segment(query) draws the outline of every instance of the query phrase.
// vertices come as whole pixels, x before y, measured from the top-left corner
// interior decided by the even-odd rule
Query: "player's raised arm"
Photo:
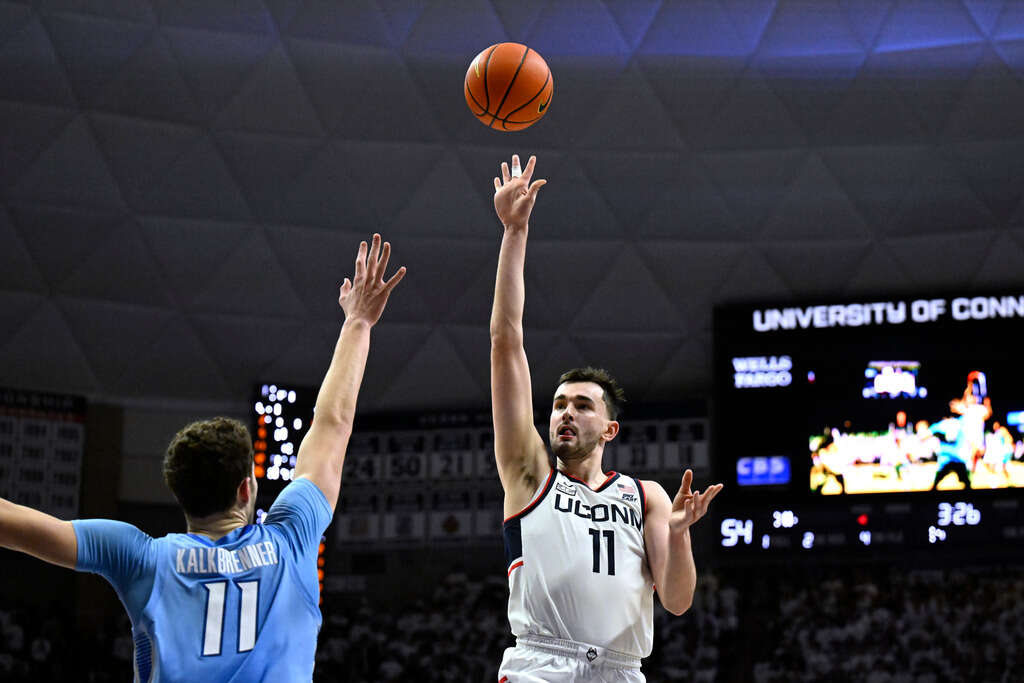
[[[319,487],[333,510],[337,500],[346,450],[352,431],[357,397],[368,355],[371,329],[381,316],[391,292],[407,271],[403,266],[387,281],[383,280],[390,254],[390,243],[384,242],[382,246],[380,234],[375,234],[369,247],[365,241],[360,244],[352,280],[346,278],[340,290],[339,302],[345,313],[345,319],[332,360],[318,394],[313,421],[299,448],[295,474],[297,478],[308,478]]]
[[[75,568],[77,561],[77,539],[71,522],[58,519],[48,514],[0,498],[0,547],[25,553],[50,563],[68,568]]]
[[[547,453],[543,441],[533,424],[532,390],[528,364],[524,346],[523,317],[525,298],[524,266],[530,216],[539,190],[547,181],[541,179],[531,182],[537,158],[531,157],[520,175],[519,156],[513,155],[511,172],[506,162],[501,163],[501,178],[494,177],[494,203],[497,214],[504,228],[497,271],[493,309],[490,322],[492,411],[495,436],[495,452],[498,470],[505,492],[506,512],[514,513],[526,505],[548,469]]]
[[[691,548],[690,527],[705,515],[710,503],[722,488],[722,484],[711,485],[703,492],[691,490],[693,475],[689,469],[684,473],[680,488],[674,499],[670,500],[661,485],[652,481],[643,481],[647,499],[647,508],[644,532],[648,561],[662,605],[673,614],[680,615],[690,608],[696,587],[696,568]]]

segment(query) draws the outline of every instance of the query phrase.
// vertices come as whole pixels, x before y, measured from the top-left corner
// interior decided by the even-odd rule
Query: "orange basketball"
[[[548,65],[536,51],[517,43],[500,43],[489,47],[477,55],[470,65],[465,78],[465,99],[471,111],[483,123],[494,130],[513,131],[525,129],[543,117],[547,111],[553,95],[553,79]]]

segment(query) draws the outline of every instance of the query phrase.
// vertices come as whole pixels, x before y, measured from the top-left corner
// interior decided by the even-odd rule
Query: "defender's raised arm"
[[[505,515],[513,514],[525,506],[549,469],[545,445],[533,424],[532,389],[523,336],[523,316],[525,297],[524,269],[529,220],[539,189],[545,184],[546,180],[532,180],[537,158],[531,157],[520,175],[519,156],[513,155],[511,171],[506,162],[501,163],[501,178],[494,177],[494,203],[496,212],[504,228],[498,264],[493,308],[490,323],[491,355],[491,392],[497,466],[505,492]]]
[[[330,365],[318,394],[313,421],[300,446],[295,472],[296,478],[308,478],[320,488],[333,510],[336,504],[347,445],[352,432],[357,397],[368,355],[371,328],[379,320],[391,292],[407,271],[403,266],[387,281],[383,280],[390,255],[390,243],[384,242],[382,246],[380,234],[375,234],[369,247],[366,242],[360,243],[352,281],[346,278],[340,290],[339,302],[346,316]]]

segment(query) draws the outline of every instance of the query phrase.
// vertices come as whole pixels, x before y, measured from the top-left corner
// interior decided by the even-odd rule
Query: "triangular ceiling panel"
[[[138,120],[130,117],[94,114],[89,119],[91,129],[94,133],[98,146],[112,173],[117,180],[118,186],[127,203],[138,210],[146,208],[146,197],[151,187],[159,182],[177,160],[198,141],[203,132],[197,128],[177,124]],[[140,154],[139,150],[145,150],[145,154]]]
[[[757,50],[759,57],[785,57],[808,56],[821,57],[827,55],[859,53],[865,53],[864,44],[848,21],[838,0],[817,0],[813,13],[807,13],[805,4],[779,2],[761,37]]]
[[[566,371],[573,368],[582,367],[592,363],[581,350],[579,345],[565,333],[528,329],[525,334],[524,344],[531,372],[531,381],[535,413],[546,415],[550,410],[558,378]],[[543,431],[542,435],[547,441],[547,433]]]
[[[268,240],[299,297],[314,318],[336,320],[342,311],[338,302],[339,289],[345,278],[353,278],[355,259],[359,243],[371,240],[372,234],[289,226],[268,226],[266,230]],[[433,318],[422,292],[427,282],[422,273],[414,273],[397,286],[396,292],[389,300],[385,315],[387,319],[428,324]],[[386,277],[390,277],[414,255],[417,248],[414,243],[398,238],[386,231],[382,233],[383,239],[392,243],[392,251]],[[416,286],[417,282],[423,283],[424,287]]]
[[[269,317],[254,318],[247,315],[242,316],[217,314],[213,315],[202,314],[195,317],[194,326],[210,355],[221,369],[232,393],[242,395],[264,376],[267,368],[284,352],[294,346],[296,336],[305,327],[297,319],[280,320]]]
[[[69,296],[153,306],[168,306],[172,304],[163,273],[145,242],[138,226],[132,221],[125,221],[106,234],[104,239],[97,239],[88,257],[60,283],[58,291]]]
[[[891,248],[893,257],[905,271],[916,286],[924,290],[954,287],[958,288],[969,286],[976,278],[989,253],[995,234],[988,231],[959,235],[935,235],[908,237],[889,240],[886,245]]]
[[[215,313],[247,313],[252,315],[298,319],[304,318],[307,312],[304,302],[298,297],[290,280],[260,228],[252,230],[222,263],[202,294],[194,302],[195,311]]]
[[[149,39],[136,50],[129,61],[90,101],[98,110],[142,118],[195,124],[203,119],[202,112],[183,77],[171,44],[161,31],[150,33]]]
[[[221,371],[199,339],[191,324],[183,316],[175,315],[165,324],[151,346],[136,348],[125,362],[125,372],[122,376],[122,386],[117,387],[123,395],[139,397],[151,397],[156,387],[165,392],[170,391],[184,399],[193,401],[208,400],[212,396],[229,395]],[[188,368],[189,372],[182,372],[180,368]]]
[[[508,36],[508,40],[523,43],[534,25],[548,5],[551,0],[491,0],[491,4],[502,23]]]
[[[748,301],[786,300],[792,298],[792,291],[789,286],[770,265],[761,253],[748,248],[738,258],[714,296],[712,300],[717,303],[728,303]]]
[[[544,56],[565,55],[625,55],[629,53],[629,48],[614,18],[603,3],[597,3],[586,0],[568,0],[549,3],[537,21],[533,23],[524,42]]]
[[[930,152],[926,146],[854,146],[849,147],[824,149],[819,152],[822,161],[864,218],[872,224],[884,228],[894,219],[904,199],[929,162]],[[884,168],[884,174],[878,171]]]
[[[6,211],[0,206],[0,243],[3,247],[0,251],[0,273],[3,273],[2,287],[6,289],[20,289],[38,291],[45,288],[45,282],[22,240],[13,226]]]
[[[117,19],[113,20],[104,17],[62,13],[45,16],[44,22],[53,45],[63,62],[69,80],[79,101],[92,104],[96,99],[97,94],[109,82],[130,62],[137,51],[151,39],[154,30],[152,25]],[[83,53],[91,57],[87,60],[76,58]]]
[[[1001,40],[1024,38],[1024,6],[1017,2],[1006,2],[1000,15],[992,32],[994,38]]]
[[[294,69],[285,50],[279,47],[270,52],[252,72],[225,107],[223,112],[217,117],[216,125],[218,129],[306,136],[323,135],[326,127],[320,120],[312,105],[305,89],[298,80]]]
[[[373,328],[371,347],[359,399],[361,407],[368,413],[378,409],[381,398],[388,393],[392,385],[404,375],[415,351],[421,348],[433,332],[433,326],[391,323],[397,316],[392,316],[386,309],[382,321]],[[418,395],[395,400],[396,404],[428,406],[432,404],[431,395],[435,387],[423,385],[417,389]],[[318,367],[317,385],[325,372],[340,329],[340,322],[335,324],[331,338],[326,346],[327,354],[322,367]],[[474,406],[483,404],[481,400],[471,402]],[[300,353],[300,349],[293,349],[288,353]]]
[[[306,0],[296,4],[298,8],[288,22],[286,34],[291,37],[345,44],[368,45],[387,47],[391,42],[387,21],[377,2],[373,0],[347,0],[346,5],[347,12],[341,13],[336,11],[336,5],[328,0]]]
[[[578,302],[579,312],[572,321],[572,331],[610,330],[628,332],[648,331],[653,332],[680,331],[686,329],[685,323],[678,313],[675,305],[660,287],[644,262],[632,248],[624,248],[614,263],[610,265],[600,283],[586,297]],[[643,307],[635,306],[635,301],[644,301]]]
[[[978,63],[990,49],[983,43],[969,43],[903,52],[882,53],[875,56],[875,67],[880,72],[879,76],[890,83],[892,93],[899,98],[908,111],[912,111],[923,129],[933,136],[945,130],[950,115],[961,105],[966,87],[975,74]]]
[[[507,41],[504,27],[489,0],[463,0],[458,3],[433,3],[425,9],[404,41],[403,50],[416,53],[455,53],[465,58],[465,66],[469,67],[469,60],[490,45]],[[457,24],[474,26],[474,30],[453,34],[450,27]]]
[[[867,145],[923,143],[927,141],[925,130],[916,113],[903,104],[903,100],[891,91],[889,75],[880,64],[880,59],[870,55],[834,110],[822,133],[832,145]]]
[[[217,148],[221,152],[233,179],[238,183],[240,190],[255,217],[271,220],[286,220],[290,217],[285,208],[281,188],[288,186],[312,161],[325,145],[322,139],[314,137],[285,136],[276,134],[219,132],[215,134]]]
[[[848,281],[855,274],[872,247],[867,241],[841,240],[811,244],[797,242],[785,243],[769,242],[761,248],[768,262],[797,297],[828,297],[841,298]]]
[[[96,378],[63,316],[50,300],[40,306],[0,348],[0,356],[5,360],[0,366],[0,384],[11,386],[55,391],[92,392],[99,388]],[[40,353],[40,349],[45,349],[47,353]]]
[[[468,324],[466,325],[445,325],[444,329],[446,337],[465,368],[473,377],[477,386],[481,388],[477,405],[483,406],[489,404],[490,390],[490,338],[488,326],[479,324]],[[535,336],[531,334],[531,340],[540,341]]]
[[[750,226],[739,224],[726,202],[709,178],[708,172],[698,157],[688,155],[682,157],[674,187],[663,193],[650,210],[643,223],[635,226],[636,235],[651,238],[719,241],[731,239],[744,239]]]
[[[887,17],[875,45],[876,50],[884,51],[917,49],[982,41],[984,37],[960,0],[899,0]]]
[[[742,221],[737,223],[744,229],[756,234],[762,222],[777,206],[784,196],[785,189],[790,186],[805,163],[806,151],[785,148],[769,150],[751,150],[727,152],[706,152],[701,155],[701,160],[720,196]]]
[[[83,263],[97,247],[124,219],[123,215],[104,212],[86,212],[80,209],[58,209],[47,206],[14,204],[9,206],[9,216],[23,243],[48,284],[47,289],[55,288]]]
[[[703,302],[712,301],[735,267],[742,253],[743,247],[731,242],[706,242],[692,243],[676,241],[659,241],[645,240],[638,244],[643,259],[659,286],[686,322],[686,330],[702,329],[710,325],[711,309]]]
[[[929,153],[926,165],[922,168],[913,186],[909,188],[891,226],[891,234],[963,233],[965,237],[973,231],[992,227],[996,219],[980,200],[962,175],[958,174],[945,160]]]
[[[949,147],[952,156],[951,161],[959,175],[965,177],[971,189],[999,221],[1008,220],[1024,195],[1024,141],[999,140],[956,144]]]
[[[639,399],[647,402],[667,404],[677,404],[684,399],[702,398],[706,399],[711,393],[712,389],[707,369],[708,361],[711,355],[711,336],[709,331],[703,330],[687,337],[679,344],[675,352],[658,372],[654,374],[649,384],[641,389],[643,392]]]
[[[264,78],[270,69],[261,65],[277,41],[277,37],[266,33],[226,33],[200,29],[166,28],[164,33],[179,66],[184,79],[195,98],[204,120],[213,121],[232,99],[252,80]],[[278,97],[294,95],[294,91],[268,92],[262,94],[271,96],[269,102]],[[229,124],[239,117],[228,117]]]
[[[108,392],[117,392],[135,386],[137,380],[133,377],[126,377],[125,358],[130,358],[141,349],[146,349],[154,344],[173,314],[170,310],[103,301],[61,297],[57,304],[68,322],[77,344],[81,349],[98,381]]]
[[[409,362],[395,378],[378,402],[383,409],[394,409],[412,404],[422,409],[461,408],[478,405],[481,397],[486,395],[487,387],[481,387],[475,377],[468,370],[442,328],[435,328],[429,337],[413,348]],[[425,391],[424,387],[430,387],[430,392]]]
[[[8,291],[0,290],[0,350],[36,315],[40,307],[48,302],[47,296],[39,293],[24,291]],[[0,366],[0,373],[6,364],[6,360]],[[6,378],[0,381],[6,382]]]
[[[810,154],[797,176],[785,191],[785,197],[766,222],[760,237],[787,240],[803,239],[808,240],[828,239],[832,240],[865,237],[870,234],[868,225],[817,154]]]
[[[992,36],[995,26],[1007,3],[1007,0],[963,0],[963,4],[965,8],[970,14],[972,19],[982,33],[988,37]]]
[[[913,289],[910,276],[902,264],[897,261],[894,254],[896,247],[886,242],[875,244],[864,257],[854,272],[848,278],[847,288],[850,295],[862,294],[872,296],[876,296],[883,292],[904,292]]]
[[[635,50],[650,30],[657,14],[663,4],[663,0],[621,0],[604,3],[613,17],[629,48]]]
[[[980,287],[1003,288],[1020,286],[1021,274],[1021,265],[1024,261],[1024,246],[1007,234],[997,234],[989,246],[989,251],[975,277],[973,284]]]
[[[633,226],[642,225],[653,204],[664,194],[673,190],[679,175],[680,155],[675,153],[615,152],[607,150],[600,152],[580,152],[580,161],[598,193],[610,206],[619,224],[624,227],[627,235],[631,234]]]
[[[71,87],[67,80],[65,68],[55,51],[48,35],[38,18],[22,23],[19,11],[11,18],[18,29],[7,35],[0,45],[0,100],[14,100],[53,105],[74,106],[76,102]]]
[[[387,49],[344,44],[337,45],[316,41],[291,39],[286,42],[289,57],[299,80],[309,94],[312,104],[325,128],[337,137],[356,140],[411,141],[436,140],[439,136],[428,106],[399,55]],[[462,107],[460,85],[463,74],[453,75],[452,102]]]
[[[652,90],[643,71],[635,65],[630,65],[607,94],[605,102],[588,123],[582,123],[590,131],[580,142],[581,146],[589,149],[608,150],[652,151],[681,150],[684,146],[683,141],[671,122],[665,109]]]
[[[533,233],[528,248],[525,268],[528,317],[537,308],[541,307],[551,319],[552,326],[562,329],[570,329],[574,318],[602,284],[623,248],[621,241],[555,241]],[[493,282],[488,297],[493,296]]]
[[[989,53],[979,63],[977,77],[971,79],[958,106],[950,116],[944,134],[945,138],[959,141],[1024,137],[1024,117],[1018,115],[1024,105],[1024,82],[1013,73],[999,56]]]
[[[572,340],[580,349],[587,365],[605,368],[620,384],[625,390],[628,410],[631,398],[639,404],[645,403],[643,396],[671,359],[685,342],[685,338],[678,334],[648,332],[644,333],[573,333]]]
[[[388,25],[392,39],[392,44],[396,46],[403,43],[417,21],[430,4],[429,0],[376,0]]]
[[[663,3],[640,45],[639,52],[646,55],[687,55],[707,57],[731,57],[748,54],[749,45],[740,34],[735,23],[722,3],[714,0],[676,0]]]
[[[0,102],[0,156],[4,160],[0,167],[0,188],[6,188],[18,181],[35,160],[53,141],[54,137],[77,116],[72,110],[18,103]]]
[[[454,150],[438,150],[436,164],[419,182],[406,189],[410,194],[407,203],[393,221],[396,234],[409,235],[420,237],[437,237],[442,239],[456,237],[479,238],[488,235],[487,226],[496,220],[492,202],[485,203],[479,199],[479,194],[467,172]],[[423,216],[442,216],[442,220],[423,221]],[[451,211],[453,198],[458,198],[459,210]],[[476,184],[486,185],[484,178],[477,178]]]
[[[252,229],[248,224],[210,221],[201,221],[154,217],[139,218],[141,230],[151,253],[161,266],[161,272],[179,305],[189,307],[206,288],[213,278],[219,274],[224,263],[239,248]]]
[[[10,191],[10,195],[15,198],[75,204],[100,208],[120,207],[124,204],[116,182],[102,156],[90,128],[85,119],[80,117],[63,130],[50,148],[44,151],[24,173],[23,177]]]
[[[153,186],[144,197],[150,212],[170,216],[219,219],[224,220],[243,220],[251,217],[251,212],[245,199],[211,136],[204,136],[194,141],[170,167],[161,180]]]

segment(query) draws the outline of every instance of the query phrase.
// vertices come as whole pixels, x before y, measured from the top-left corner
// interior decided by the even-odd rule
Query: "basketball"
[[[525,129],[543,117],[547,112],[553,93],[553,80],[551,72],[544,59],[535,51],[524,45],[516,43],[499,43],[486,48],[474,58],[470,65],[465,78],[465,99],[472,113],[485,125],[496,130],[513,131]]]

